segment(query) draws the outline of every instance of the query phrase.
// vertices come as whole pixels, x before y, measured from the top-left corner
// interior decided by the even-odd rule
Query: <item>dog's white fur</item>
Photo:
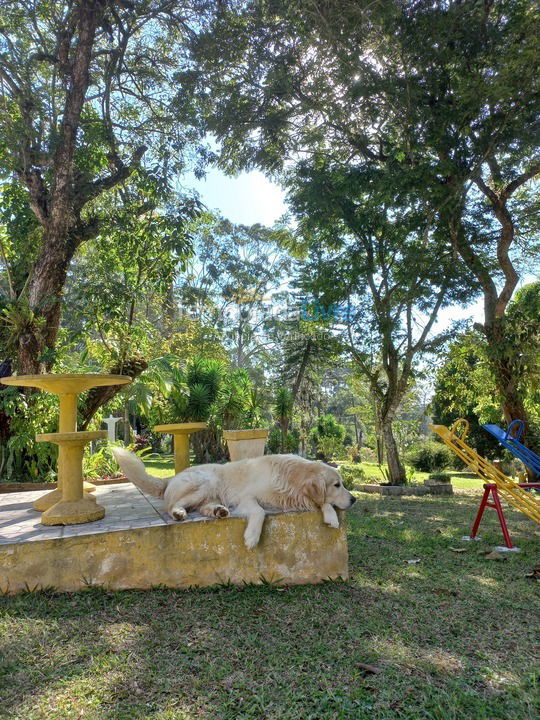
[[[147,473],[145,466],[137,456],[122,448],[114,448],[113,452],[123,472],[134,484],[147,493],[164,499],[167,511],[175,520],[185,520],[189,511],[196,511],[208,517],[221,518],[229,516],[230,508],[235,508],[236,513],[247,518],[244,540],[248,549],[254,548],[259,541],[265,516],[265,510],[275,509],[286,510],[310,510],[321,509],[325,523],[335,528],[340,527],[335,508],[348,509],[356,500],[344,487],[338,471],[333,467],[292,455],[270,455],[223,464],[209,464],[191,467],[170,478],[158,478]]]

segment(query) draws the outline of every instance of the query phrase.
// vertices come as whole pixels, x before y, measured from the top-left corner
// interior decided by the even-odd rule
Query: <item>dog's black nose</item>
[[[351,496],[351,500],[350,504],[351,506],[356,502],[356,498],[353,496]]]

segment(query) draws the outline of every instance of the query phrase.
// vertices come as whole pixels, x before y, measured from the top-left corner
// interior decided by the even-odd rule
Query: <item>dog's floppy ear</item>
[[[293,468],[289,476],[289,481],[299,495],[306,497],[318,506],[322,506],[325,502],[326,490],[326,484],[320,467],[318,463],[313,462],[308,464],[300,464]]]

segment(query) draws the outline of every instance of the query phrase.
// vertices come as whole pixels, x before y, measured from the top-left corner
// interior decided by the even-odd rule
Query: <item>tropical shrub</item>
[[[135,452],[148,448],[152,448],[152,437],[150,433],[142,433],[144,434],[135,435],[133,443]]]
[[[15,387],[1,387],[0,392],[0,482],[52,482],[56,480],[56,460],[58,451],[57,446],[50,443],[38,443],[35,438],[36,434],[57,431],[58,399],[51,394],[38,392],[27,395]]]
[[[255,388],[247,371],[243,369],[232,370],[222,361],[200,357],[189,363],[185,371],[176,368],[174,375],[174,382],[169,398],[170,402],[168,422],[208,422],[209,429],[193,434],[193,445],[196,463],[224,461],[227,457],[227,450],[222,434],[224,429],[238,429],[258,427],[263,423],[260,392]]]
[[[123,475],[119,469],[117,461],[112,454],[111,445],[107,442],[102,445],[91,454],[90,446],[86,446],[83,458],[83,476],[89,479],[96,479],[110,477],[119,477]]]
[[[287,441],[287,433],[291,418],[294,403],[294,399],[291,391],[287,388],[282,386],[278,388],[275,398],[274,411],[275,416],[280,429],[281,437],[279,448],[279,452],[284,453],[289,451],[286,449]]]

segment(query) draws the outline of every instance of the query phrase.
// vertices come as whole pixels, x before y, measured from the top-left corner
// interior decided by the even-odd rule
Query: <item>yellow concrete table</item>
[[[178,473],[190,466],[189,455],[189,436],[193,433],[207,428],[209,426],[204,422],[192,422],[190,423],[183,423],[159,425],[152,428],[156,432],[160,432],[172,434],[174,438],[174,448],[175,472]]]
[[[38,388],[59,396],[59,432],[36,436],[37,442],[53,442],[59,445],[58,466],[58,488],[42,497],[33,504],[35,510],[44,511],[41,522],[45,525],[65,525],[89,522],[102,518],[105,512],[88,493],[84,492],[82,472],[82,460],[84,445],[91,440],[107,437],[106,431],[86,432],[77,432],[77,394],[95,387],[102,386],[123,385],[132,382],[130,377],[119,375],[86,374],[82,375],[62,374],[45,374],[41,375],[24,375],[1,378],[0,382],[7,385]]]

